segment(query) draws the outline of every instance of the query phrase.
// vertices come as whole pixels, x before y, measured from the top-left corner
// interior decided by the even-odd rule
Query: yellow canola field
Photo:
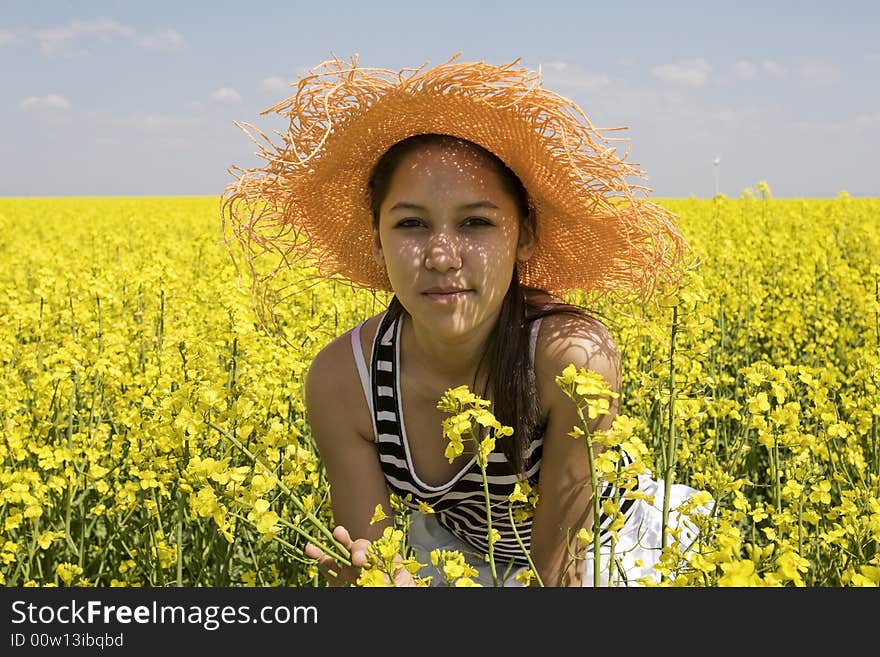
[[[0,199],[0,584],[11,586],[322,586],[323,582],[301,553],[306,540],[329,541],[329,490],[303,414],[303,378],[312,357],[322,345],[380,309],[387,299],[327,281],[277,306],[278,335],[261,329],[246,276],[240,280],[224,245],[217,198]],[[661,308],[618,313],[593,303],[609,324],[624,357],[624,375],[617,435],[658,477],[690,484],[715,502],[699,543],[683,554],[668,552],[651,584],[697,586],[878,586],[880,574],[880,199],[785,200],[745,193],[741,198],[657,200],[676,213],[698,260],[682,289],[664,296]],[[406,513],[397,505],[388,511],[404,529]]]

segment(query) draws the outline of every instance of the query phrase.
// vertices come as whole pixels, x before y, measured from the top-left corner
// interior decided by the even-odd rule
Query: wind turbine
[[[720,164],[721,160],[720,154],[714,158],[713,163],[714,168],[715,190],[716,197],[719,193],[719,189],[718,168]]]

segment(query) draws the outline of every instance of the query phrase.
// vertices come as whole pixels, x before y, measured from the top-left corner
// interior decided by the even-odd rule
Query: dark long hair
[[[518,474],[523,476],[527,466],[524,452],[536,433],[544,428],[540,417],[534,369],[530,357],[531,325],[540,317],[562,313],[585,317],[589,316],[584,309],[555,299],[546,290],[520,285],[518,270],[514,265],[512,277],[497,320],[477,368],[472,389],[482,371],[486,371],[485,388],[476,393],[493,403],[492,413],[503,424],[514,428],[513,436],[497,443]],[[392,177],[400,161],[408,154],[426,146],[466,146],[480,153],[495,167],[502,185],[515,201],[520,219],[520,231],[535,235],[536,227],[527,192],[521,181],[500,158],[473,142],[442,134],[420,134],[398,142],[386,151],[373,170],[369,184],[374,228],[378,228],[380,208],[390,186]],[[395,319],[405,312],[404,305],[393,295],[386,313]]]

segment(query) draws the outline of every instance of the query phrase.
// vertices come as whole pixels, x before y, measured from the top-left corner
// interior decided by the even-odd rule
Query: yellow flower
[[[16,561],[16,551],[18,550],[18,546],[15,542],[7,540],[0,550],[0,560],[4,565],[8,565],[11,563]]]
[[[45,531],[37,539],[38,544],[41,549],[47,549],[54,540],[65,537],[65,533],[62,531]]]
[[[762,180],[757,183],[755,187],[762,197],[766,199],[771,197],[771,193],[769,185],[767,182]]]
[[[589,419],[595,419],[600,415],[607,415],[610,411],[610,404],[608,400],[603,398],[587,399],[587,410]]]
[[[43,508],[37,504],[33,504],[26,507],[23,515],[27,518],[36,518],[40,517],[43,513]]]
[[[647,504],[653,505],[654,501],[654,496],[646,494],[644,491],[640,490],[628,490],[622,495],[623,499],[643,500],[649,503]]]
[[[860,573],[853,578],[854,583],[859,586],[880,586],[880,566],[875,566],[863,565],[859,567]]]
[[[247,514],[247,519],[253,523],[258,532],[271,538],[275,536],[278,532],[278,522],[280,519],[276,512],[270,510],[268,501],[261,498],[254,502],[253,509]]]
[[[831,487],[831,483],[827,480],[823,480],[814,485],[809,497],[810,501],[815,503],[826,504],[826,505],[831,503],[831,497],[830,493]]]
[[[65,584],[70,585],[74,577],[82,574],[83,570],[80,566],[68,562],[64,562],[57,565],[55,571],[56,574]]]
[[[457,587],[482,587],[482,585],[474,581],[468,577],[461,577],[456,580],[454,586]]]
[[[513,492],[507,497],[510,502],[527,502],[528,500],[523,490],[522,482],[515,483]]]
[[[619,397],[619,393],[612,390],[602,375],[584,368],[576,369],[573,364],[569,364],[555,379],[556,384],[564,391],[566,395],[580,407],[585,407],[589,418],[593,419],[610,412],[610,399]]]
[[[404,539],[404,535],[401,530],[388,526],[383,531],[383,536],[372,543],[371,550],[374,554],[378,555],[383,561],[389,562],[393,560],[401,550],[401,545]]]
[[[381,503],[376,505],[374,512],[369,524],[372,525],[388,518],[384,511]]]
[[[13,511],[5,518],[4,523],[4,529],[8,532],[17,529],[21,524],[23,520],[23,515],[17,511]]]
[[[577,540],[579,547],[585,547],[590,544],[593,540],[592,534],[588,532],[585,528],[580,528],[576,535]]]
[[[495,446],[495,441],[493,437],[490,436],[485,438],[480,442],[479,449],[479,462],[485,465],[488,460],[488,455],[491,454]]]
[[[357,585],[363,587],[391,587],[392,585],[387,576],[380,570],[374,568],[372,569],[364,569],[359,576],[357,580]]]
[[[557,383],[560,385],[567,384],[573,384],[577,375],[577,368],[572,364],[570,364],[565,367],[563,371],[556,379]]]
[[[251,490],[253,494],[259,497],[274,489],[278,482],[277,478],[273,476],[265,476],[258,473],[253,476],[251,480]]]
[[[616,450],[606,450],[597,456],[594,461],[597,472],[603,475],[606,475],[615,471],[617,462],[621,459],[620,453]]]
[[[759,415],[770,410],[771,406],[770,406],[767,393],[763,392],[759,392],[757,395],[748,399],[748,408],[749,412],[755,415]]]
[[[446,390],[443,396],[437,406],[438,410],[449,413],[458,413],[462,406],[473,403],[476,397],[473,393],[470,393],[466,385],[463,385],[453,389]]]
[[[526,587],[530,586],[531,582],[534,577],[535,573],[530,569],[523,569],[515,577],[516,581]]]
[[[759,586],[763,583],[755,570],[755,565],[750,559],[737,562],[724,563],[720,565],[724,573],[718,580],[718,586],[723,587],[742,587]]]
[[[461,578],[471,578],[478,575],[478,571],[466,562],[463,554],[457,550],[443,550],[435,549],[429,555],[431,563],[436,567],[440,568],[443,573],[446,582],[450,584]],[[462,586],[471,584],[462,583]]]
[[[809,562],[794,552],[786,552],[779,555],[776,560],[777,568],[776,575],[787,581],[791,581],[795,586],[800,587],[806,586],[800,574],[809,571]]]
[[[463,453],[464,449],[463,443],[460,439],[456,440],[450,438],[443,455],[448,459],[448,463],[451,463],[459,456]]]
[[[474,414],[474,420],[481,425],[487,427],[493,427],[499,430],[501,426],[492,413],[487,410],[476,410]]]

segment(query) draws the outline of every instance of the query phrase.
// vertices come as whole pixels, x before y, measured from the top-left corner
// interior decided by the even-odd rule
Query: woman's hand
[[[371,545],[370,541],[366,539],[353,540],[345,527],[337,526],[333,531],[333,536],[351,556],[351,566],[338,564],[335,559],[313,544],[308,543],[305,548],[305,554],[309,557],[315,559],[319,568],[331,587],[352,586],[356,584],[361,568],[367,564],[367,553]]]
[[[351,556],[351,566],[337,564],[335,559],[316,546],[310,543],[306,545],[305,552],[307,556],[316,560],[319,568],[331,587],[355,586],[362,568],[368,564],[368,552],[372,544],[368,539],[352,539],[347,529],[342,526],[337,526],[333,531],[333,536]],[[415,582],[407,569],[403,567],[395,569],[393,585],[399,587],[416,586]],[[386,582],[391,582],[386,575]]]

